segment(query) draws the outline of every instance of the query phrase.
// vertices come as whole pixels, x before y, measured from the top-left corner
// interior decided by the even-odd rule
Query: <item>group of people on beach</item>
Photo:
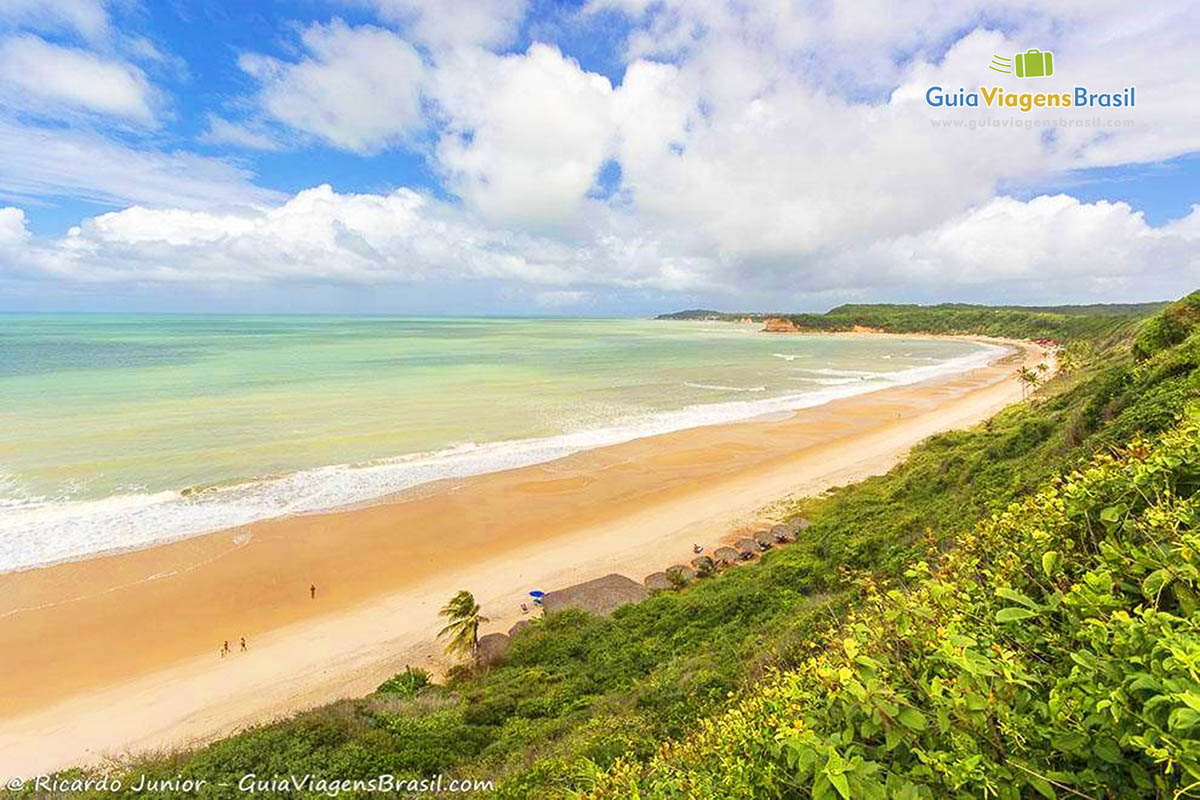
[[[229,641],[225,639],[219,655],[223,658],[231,652]],[[243,635],[240,639],[240,650],[244,653],[247,649],[247,644],[246,639]]]
[[[232,652],[230,645],[229,640],[225,640],[220,650],[220,657],[223,658]],[[247,642],[245,636],[239,636],[240,652],[247,652]],[[315,600],[317,588],[314,584],[310,584],[309,590],[311,600]]]

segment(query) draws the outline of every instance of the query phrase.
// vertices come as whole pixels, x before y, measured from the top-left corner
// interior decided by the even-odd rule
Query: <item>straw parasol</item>
[[[770,533],[774,540],[778,543],[787,543],[795,541],[796,535],[790,526],[785,524],[777,524],[771,528]]]
[[[695,571],[689,567],[684,565],[674,565],[665,570],[669,580],[675,585],[685,585],[693,581],[697,576]]]
[[[734,546],[742,555],[743,559],[752,557],[762,551],[755,539],[747,537],[742,537],[735,542]]]
[[[805,518],[798,518],[788,523],[789,527],[792,529],[793,533],[798,534],[810,527],[811,523]]]
[[[652,592],[673,589],[673,585],[665,572],[656,572],[649,575],[644,579],[643,583],[646,588]]]
[[[729,566],[736,565],[741,559],[741,553],[737,550],[728,546],[724,546],[716,549],[713,553],[714,560],[721,566]]]
[[[573,608],[578,608],[604,617],[623,604],[640,601],[648,596],[647,589],[631,579],[622,575],[613,573],[603,577],[546,593],[542,599],[546,614]]]
[[[707,556],[699,556],[691,560],[691,565],[695,570],[698,577],[708,576],[716,570],[716,564],[713,559]]]
[[[776,540],[773,534],[766,530],[755,531],[752,537],[758,544],[761,549],[766,550],[773,546]]]
[[[503,661],[510,642],[510,637],[502,633],[492,633],[479,638],[477,645],[477,657],[479,665],[492,666],[498,664]]]

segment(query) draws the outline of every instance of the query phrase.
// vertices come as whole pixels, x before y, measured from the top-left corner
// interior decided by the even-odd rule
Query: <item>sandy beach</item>
[[[749,524],[771,521],[771,504],[888,471],[912,445],[937,432],[973,425],[1022,398],[1014,370],[1046,359],[1046,352],[1031,344],[1011,343],[1014,353],[968,373],[847,398],[778,418],[680,431],[571,455],[550,463],[429,485],[366,507],[273,520],[144,549],[0,576],[0,776],[29,775],[135,752],[192,745],[306,707],[367,692],[407,664],[443,669],[436,610],[458,589],[471,589],[491,621],[485,632],[505,631],[522,615],[520,604],[530,589],[550,590],[615,571],[635,578],[691,558],[692,543],[715,546]],[[220,655],[225,640],[234,652]]]

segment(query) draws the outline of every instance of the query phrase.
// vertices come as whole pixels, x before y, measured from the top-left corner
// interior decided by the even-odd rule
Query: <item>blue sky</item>
[[[559,3],[516,0],[340,0],[293,2],[0,0],[0,310],[205,310],[445,313],[649,314],[684,306],[820,310],[844,301],[1083,302],[1156,299],[1196,288],[1200,218],[1192,209],[1200,180],[1200,81],[1191,74],[1200,23],[1192,3],[1163,3],[1149,18],[1120,3],[925,3],[746,3],[602,0]],[[1037,89],[1139,87],[1137,108],[1057,114],[1101,125],[1048,131],[933,129],[931,121],[957,112],[925,105],[927,86],[973,87],[998,81],[982,68],[991,53],[1054,49],[1058,70]],[[972,114],[1001,120],[1019,113],[990,108]],[[1008,92],[1036,88],[1004,77]]]

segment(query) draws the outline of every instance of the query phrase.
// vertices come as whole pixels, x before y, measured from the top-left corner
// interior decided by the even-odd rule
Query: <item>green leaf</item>
[[[1085,650],[1079,650],[1070,654],[1070,658],[1078,665],[1090,671],[1095,671],[1099,669],[1100,665],[1100,661],[1091,651]]]
[[[1043,554],[1041,560],[1042,567],[1044,574],[1048,577],[1052,577],[1057,571],[1062,562],[1061,555],[1056,551],[1051,550]]]
[[[1086,737],[1078,733],[1059,733],[1054,736],[1050,740],[1053,747],[1062,752],[1078,755],[1082,755],[1084,751],[1084,747],[1087,741]]]
[[[1036,613],[1028,609],[1013,607],[1010,607],[999,610],[996,614],[996,618],[997,622],[1004,623],[1022,620],[1037,616]]]
[[[828,775],[828,779],[841,796],[846,800],[850,800],[850,793],[848,781],[845,774],[839,773]]]
[[[901,711],[897,718],[900,723],[905,727],[913,731],[924,731],[927,726],[926,718],[923,713],[916,709],[910,707]]]
[[[1044,779],[1035,775],[1027,775],[1028,779],[1031,786],[1040,794],[1049,800],[1057,800],[1057,795],[1052,785]]]
[[[1004,587],[996,588],[996,595],[1035,610],[1041,607],[1027,596],[1010,588]]]
[[[1143,579],[1142,586],[1143,595],[1148,598],[1155,598],[1171,579],[1170,573],[1165,569],[1159,569],[1152,572]]]
[[[1200,714],[1190,708],[1178,708],[1170,713],[1168,720],[1168,726],[1172,731],[1181,732],[1189,730],[1200,724]]]
[[[1093,745],[1093,753],[1106,762],[1113,764],[1120,764],[1122,760],[1121,750],[1115,741],[1109,738],[1099,738]]]

